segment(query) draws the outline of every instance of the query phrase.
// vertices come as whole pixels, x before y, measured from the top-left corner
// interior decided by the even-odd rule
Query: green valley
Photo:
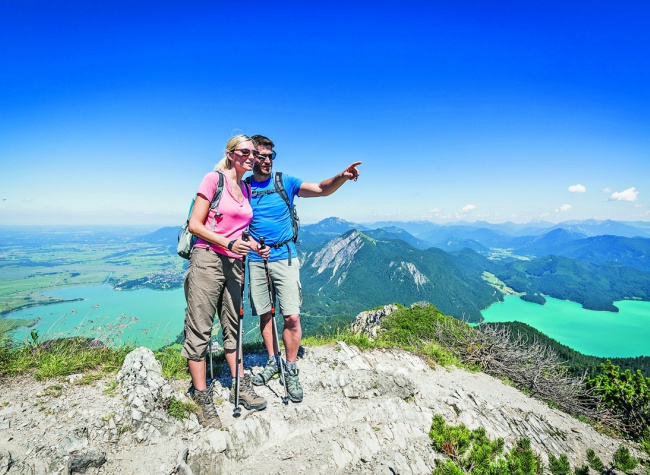
[[[133,238],[142,234],[142,230],[133,230],[108,236],[101,230],[91,230],[75,234],[74,230],[62,235],[51,235],[45,239],[39,238],[39,245],[35,246],[28,237],[6,238],[7,231],[5,227],[0,234],[4,238],[0,245],[0,256],[2,260],[0,267],[0,313],[7,314],[18,309],[60,302],[61,298],[41,293],[45,291],[77,286],[98,285],[107,282],[119,289],[145,288],[164,289],[180,287],[187,263],[170,252],[168,244],[138,241]]]

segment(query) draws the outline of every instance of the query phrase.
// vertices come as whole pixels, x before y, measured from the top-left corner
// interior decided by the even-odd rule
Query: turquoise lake
[[[34,328],[21,328],[14,332],[13,337],[20,341],[27,337],[32,329],[36,329],[41,339],[73,335],[97,337],[105,343],[117,346],[129,342],[154,349],[173,342],[183,330],[185,301],[182,289],[159,291],[144,289],[129,291],[116,291],[109,285],[65,288],[43,294],[68,299],[84,299],[77,301],[65,302],[19,310],[12,313],[11,318],[28,319],[41,318]]]
[[[11,318],[30,319],[41,317],[34,329],[38,330],[41,339],[75,335],[96,337],[108,344],[119,345],[129,342],[155,349],[173,342],[183,330],[185,301],[182,289],[164,291],[145,289],[129,291],[116,291],[109,285],[67,288],[45,293],[63,298],[81,300],[23,309],[12,313]],[[621,311],[616,313],[585,310],[577,303],[549,298],[544,306],[526,302],[515,296],[505,296],[504,302],[496,303],[481,313],[486,322],[519,321],[530,325],[554,339],[585,354],[597,356],[624,357],[650,355],[650,302],[622,301],[614,303]],[[245,312],[245,342],[259,339],[258,320],[252,316],[247,306]],[[32,328],[20,328],[13,333],[14,338],[21,341],[27,338]],[[218,329],[218,322],[215,326],[215,335]]]
[[[630,357],[650,355],[650,302],[630,301],[618,301],[613,304],[620,309],[619,313],[586,310],[578,303],[549,298],[544,306],[524,301],[516,296],[505,296],[504,302],[496,303],[481,312],[486,322],[504,322],[519,321],[529,325],[561,343],[587,355],[606,357]]]
[[[174,342],[183,331],[186,304],[183,289],[165,290],[142,289],[126,291],[116,291],[109,284],[97,286],[84,286],[67,288],[43,293],[67,299],[83,299],[23,309],[12,312],[11,317],[19,319],[40,319],[35,327],[18,329],[11,335],[15,340],[22,341],[29,339],[30,332],[34,329],[38,331],[40,340],[66,336],[83,336],[96,337],[106,344],[117,346],[127,343],[156,349]],[[244,315],[244,341],[261,340],[259,333],[259,320],[252,317],[247,304]],[[213,333],[216,341],[222,342],[218,335],[219,325],[216,319]]]

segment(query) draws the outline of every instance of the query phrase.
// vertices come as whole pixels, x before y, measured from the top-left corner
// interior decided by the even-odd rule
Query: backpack
[[[196,194],[192,200],[190,205],[186,222],[180,229],[178,235],[178,239],[177,252],[179,256],[185,259],[189,259],[193,248],[197,239],[189,230],[189,219],[192,212],[196,197]],[[217,171],[219,179],[215,193],[211,201],[209,210],[214,209],[216,213],[212,226],[213,232],[216,224],[216,216],[222,216],[218,211],[218,205],[222,195],[225,183],[224,176],[221,172]],[[251,196],[251,192],[250,185],[246,183],[247,197],[250,202]]]
[[[300,221],[297,212],[295,204],[292,206],[288,195],[284,187],[282,180],[282,172],[275,172],[274,181],[275,190],[269,190],[260,193],[256,192],[253,192],[253,196],[258,196],[277,192],[283,199],[289,209],[291,220],[293,235],[291,240],[295,243],[297,243],[298,236],[300,225]],[[248,176],[244,181],[249,187],[252,185],[252,176]]]

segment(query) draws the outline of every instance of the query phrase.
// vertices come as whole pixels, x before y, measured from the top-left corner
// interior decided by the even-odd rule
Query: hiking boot
[[[302,401],[303,397],[303,390],[299,380],[299,371],[300,370],[296,369],[292,371],[285,371],[285,375],[287,380],[287,390],[289,398],[292,402],[298,403]],[[281,376],[281,383],[284,384],[284,383]]]
[[[197,415],[199,422],[203,427],[207,427],[211,426],[215,428],[220,428],[222,424],[213,401],[212,391],[208,389],[202,391],[195,390],[193,398],[198,407]]]
[[[256,394],[252,385],[252,379],[249,373],[240,379],[239,398],[239,402],[248,410],[261,410],[265,408],[267,404],[266,399]],[[233,379],[229,400],[231,403],[235,403],[235,379]]]
[[[264,385],[279,374],[279,369],[275,357],[269,358],[265,367],[261,372],[254,375],[252,380],[252,384],[256,386],[260,386]]]

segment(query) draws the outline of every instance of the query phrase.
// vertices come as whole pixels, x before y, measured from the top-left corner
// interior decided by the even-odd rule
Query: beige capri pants
[[[189,266],[184,283],[184,289],[187,304],[184,329],[185,341],[181,353],[183,357],[193,361],[202,361],[205,357],[212,331],[214,316],[218,313],[223,335],[223,345],[225,350],[235,350],[237,343],[238,314],[241,302],[242,261],[238,259],[229,257],[204,248],[194,248],[191,253]]]

